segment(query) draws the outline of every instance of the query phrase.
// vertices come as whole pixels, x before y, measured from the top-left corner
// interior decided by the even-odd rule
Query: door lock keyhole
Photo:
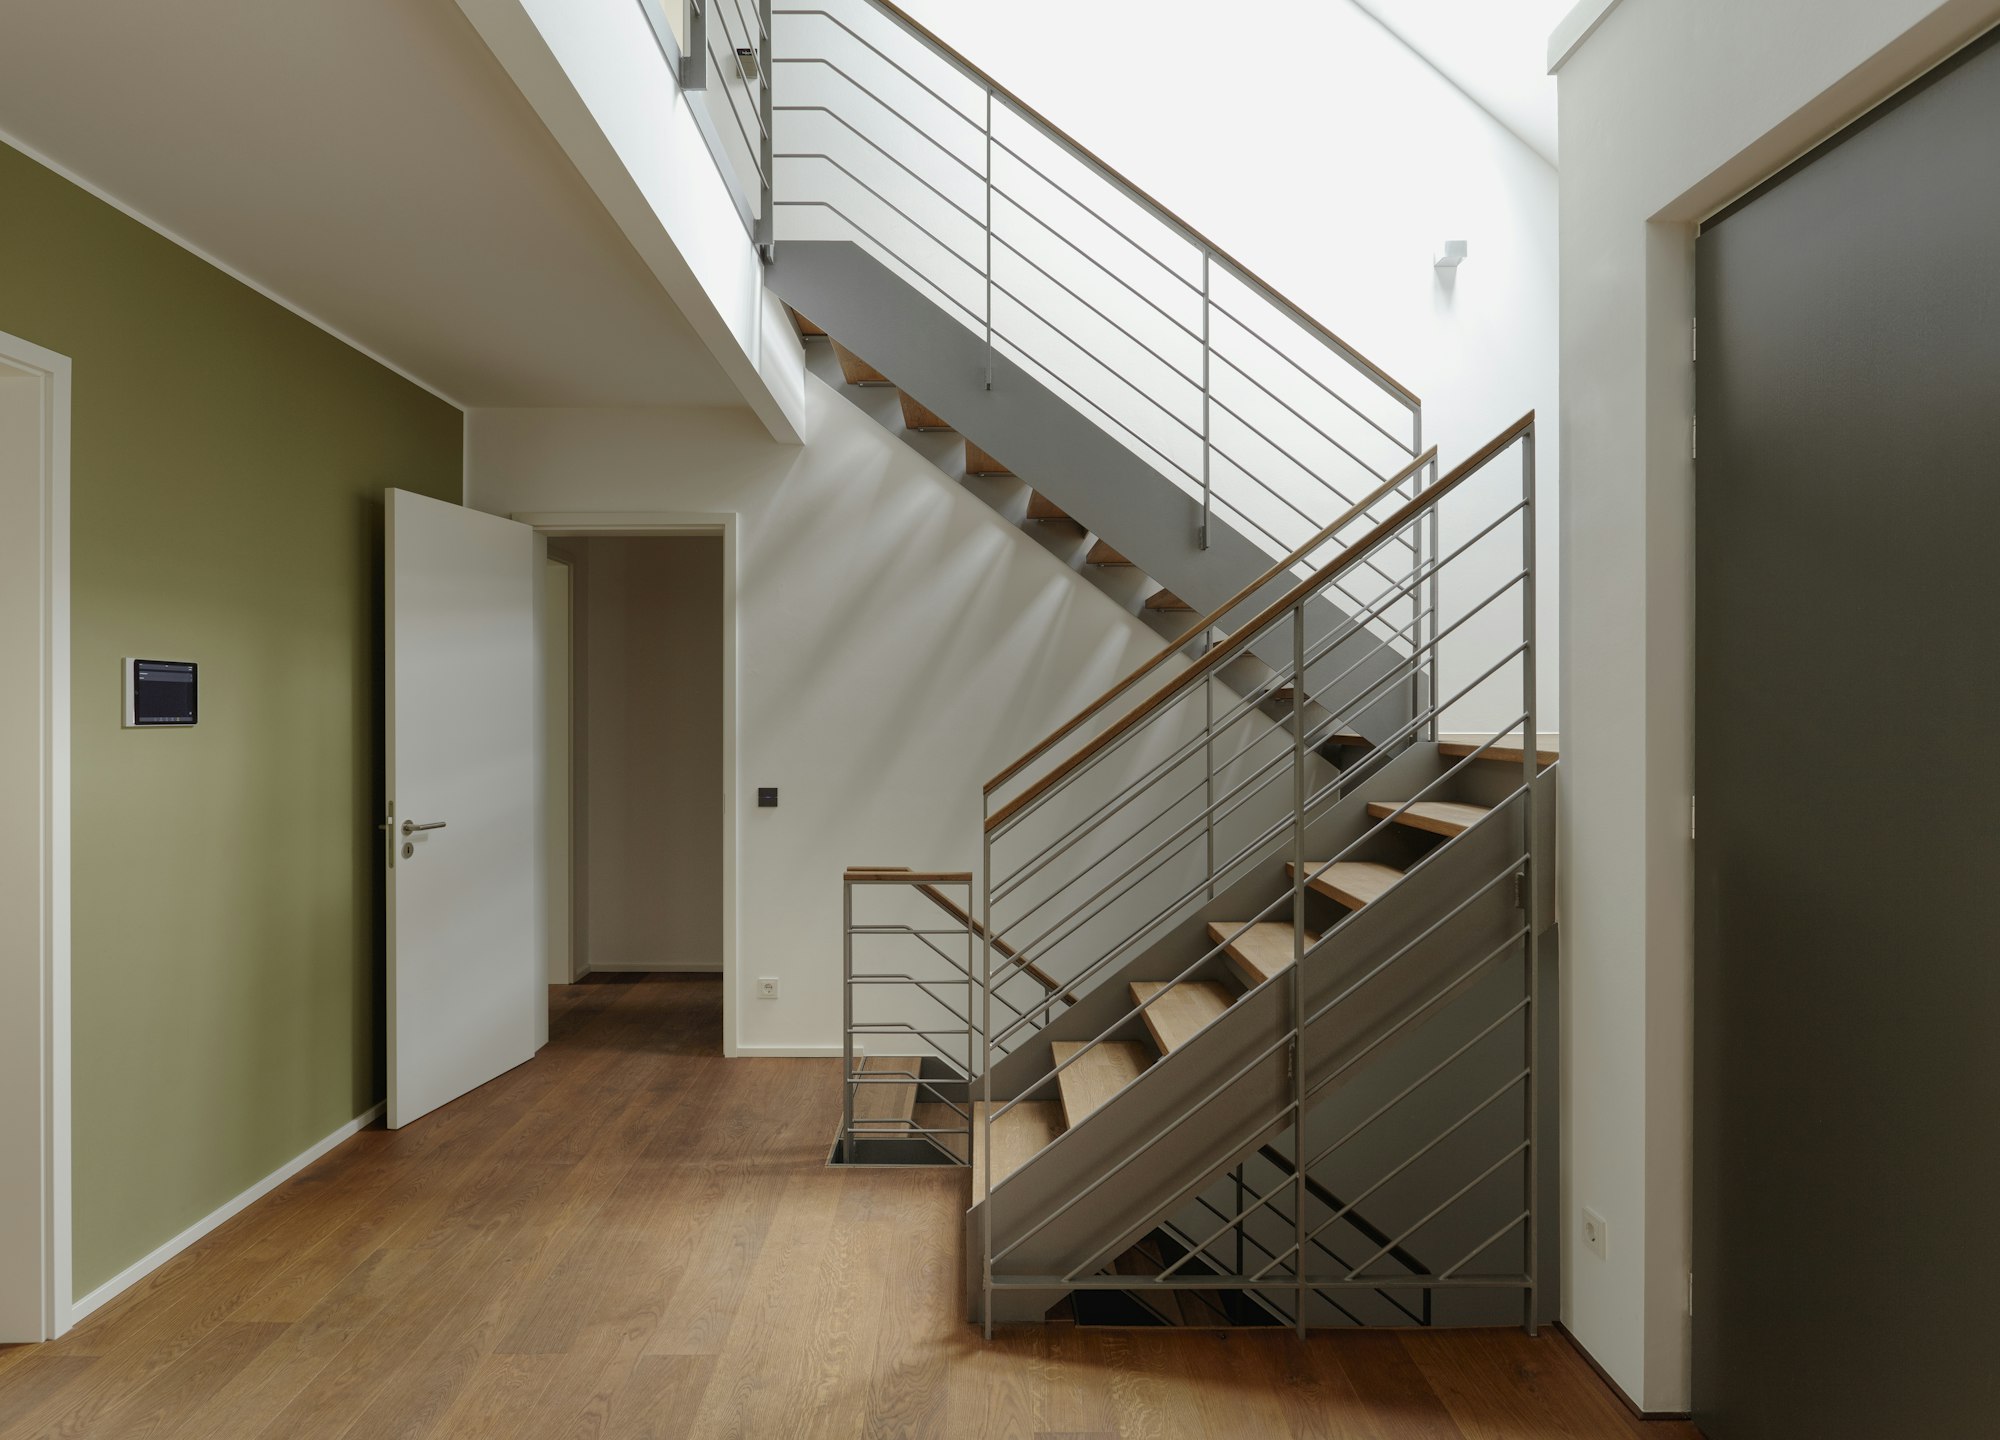
[[[408,859],[413,858],[415,851],[415,847],[413,843],[406,841],[402,846],[401,852],[403,859]]]

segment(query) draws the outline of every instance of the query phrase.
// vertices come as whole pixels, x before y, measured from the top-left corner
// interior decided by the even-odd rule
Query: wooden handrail
[[[1298,548],[1261,574],[1045,738],[987,782],[983,789],[988,795],[1022,771],[1144,677],[1180,651],[1195,638],[1216,625],[1246,599],[1289,570],[1352,521],[1436,459],[1435,447],[1430,448]]]
[[[1533,427],[1536,413],[1531,410],[1418,496],[1398,508],[1365,537],[1263,610],[1258,616],[1119,719],[1082,748],[987,818],[984,827],[990,833],[1190,686],[1244,649],[1263,629],[1366,556],[1372,548],[1440,500]]]
[[[1185,238],[1208,251],[1242,279],[1272,299],[1298,323],[1323,337],[1352,361],[1410,407],[1421,408],[1420,397],[1274,287],[1102,159],[890,0],[871,0],[874,5],[969,77],[1009,104],[1086,161],[1104,177],[1146,206]]]
[[[917,872],[906,867],[850,866],[843,874],[847,883],[908,883],[921,895],[968,929],[975,938],[986,939],[986,930],[976,918],[937,888],[937,884],[971,884],[974,878],[971,872]],[[1006,942],[995,937],[992,942],[993,948],[1012,964],[1032,977],[1051,995],[1061,988],[1060,983],[1032,962],[1023,958]],[[1073,1006],[1079,999],[1074,993],[1065,993],[1059,998]]]

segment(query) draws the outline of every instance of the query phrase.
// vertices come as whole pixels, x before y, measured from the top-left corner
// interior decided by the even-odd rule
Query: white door
[[[399,1128],[533,1057],[538,1013],[545,1004],[538,787],[542,695],[538,654],[538,600],[543,546],[529,526],[393,489],[387,502],[387,583],[388,1009],[387,1120]]]

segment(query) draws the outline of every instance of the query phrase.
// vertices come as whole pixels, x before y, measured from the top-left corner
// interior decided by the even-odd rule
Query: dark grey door
[[[1705,228],[1699,243],[1694,1391],[1697,1421],[1712,1440],[1829,1440],[2000,1435],[2000,744],[2000,107],[2000,47],[1980,46]]]

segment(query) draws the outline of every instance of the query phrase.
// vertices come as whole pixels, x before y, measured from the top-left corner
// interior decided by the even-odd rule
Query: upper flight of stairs
[[[791,311],[813,370],[887,428],[897,429],[947,474],[955,473],[976,493],[1117,606],[1141,618],[1166,640],[1183,639],[1198,617],[1192,604],[1146,573],[1105,537],[1089,531],[1050,497],[970,439],[805,315]],[[1255,654],[1240,656],[1221,671],[1221,680],[1240,696],[1257,697],[1267,716],[1288,724],[1293,689],[1273,682],[1273,668]],[[1341,726],[1318,747],[1319,758],[1337,769],[1369,745],[1359,727]],[[1377,723],[1387,726],[1401,697],[1371,713]],[[1325,712],[1316,704],[1310,707],[1309,724]],[[1198,638],[1186,646],[1190,656],[1201,651]]]

